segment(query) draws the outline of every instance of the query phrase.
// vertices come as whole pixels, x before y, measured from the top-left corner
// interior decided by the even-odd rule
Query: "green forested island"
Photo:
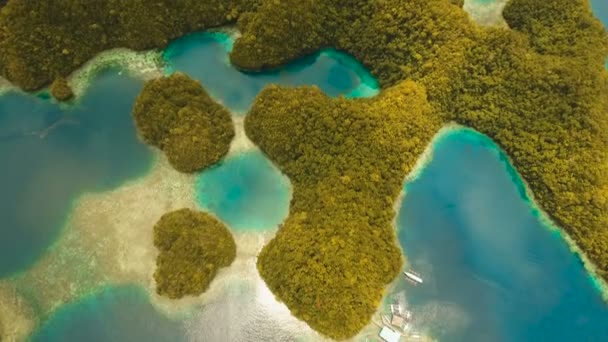
[[[260,93],[245,121],[246,133],[279,167],[290,179],[294,187],[289,216],[271,242],[264,247],[258,258],[258,269],[271,290],[289,307],[293,314],[321,333],[336,339],[352,337],[367,324],[379,305],[386,285],[394,280],[402,266],[402,254],[397,244],[392,221],[395,215],[393,208],[405,177],[441,125],[427,101],[424,88],[407,80],[387,89],[376,98],[351,101],[343,98],[330,99],[315,87],[292,88],[268,87]]]
[[[241,12],[255,8],[257,0],[131,0],[127,1],[117,0],[10,0],[0,11],[0,74],[24,90],[36,90],[50,84],[54,79],[67,76],[98,53],[108,49],[122,47],[140,50],[165,47],[171,40],[190,32],[233,23]]]
[[[181,73],[176,73],[170,76],[152,80],[147,83],[137,99],[133,111],[133,115],[138,132],[144,141],[164,151],[169,161],[174,168],[182,172],[192,172],[199,171],[217,162],[228,153],[231,142],[235,134],[230,114],[225,108],[211,99],[200,83]]]
[[[347,339],[366,324],[379,303],[384,285],[394,278],[402,263],[391,225],[394,203],[405,177],[434,133],[445,123],[456,122],[485,133],[504,149],[542,207],[582,248],[604,279],[608,281],[608,75],[603,64],[608,51],[608,34],[591,12],[587,0],[509,0],[503,14],[509,28],[483,28],[472,23],[459,0],[280,0],[146,1],[10,0],[0,11],[0,74],[25,90],[35,90],[62,79],[100,51],[120,46],[139,50],[163,47],[171,40],[191,31],[235,23],[242,34],[234,45],[230,61],[242,69],[259,70],[275,67],[329,46],[351,54],[368,67],[384,89],[377,98],[365,100],[328,99],[317,88],[268,88],[258,96],[246,120],[246,133],[290,178],[295,188],[290,214],[275,237],[261,252],[257,267],[270,288],[296,315],[327,336]],[[164,150],[177,169],[192,173],[223,157],[234,131],[226,126],[230,117],[193,81],[181,75],[148,83],[133,112],[140,133],[147,142]],[[211,149],[215,154],[194,155],[207,145],[216,123],[216,118],[223,141]]]
[[[159,250],[157,261],[157,268],[154,274],[158,294],[174,299],[181,298],[188,295],[199,295],[206,290],[220,268],[229,266],[234,260],[236,256],[236,244],[229,230],[219,221],[210,215],[188,209],[182,209],[164,214],[154,227],[154,244]]]
[[[603,66],[608,51],[608,37],[602,25],[592,14],[587,0],[510,0],[503,14],[511,29],[481,28],[471,22],[464,11],[446,0],[379,1],[353,0],[351,1],[265,2],[240,25],[243,35],[235,44],[231,61],[246,68],[257,69],[284,64],[292,59],[329,45],[352,54],[368,67],[385,88],[405,79],[413,80],[426,88],[430,104],[444,122],[454,121],[474,128],[494,139],[510,156],[518,171],[528,183],[541,207],[568,232],[596,265],[601,276],[608,280],[608,102],[608,75]]]

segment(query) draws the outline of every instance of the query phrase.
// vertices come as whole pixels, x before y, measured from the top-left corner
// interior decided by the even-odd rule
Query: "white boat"
[[[380,337],[383,341],[388,342],[399,342],[401,337],[401,334],[385,326],[381,330],[379,334]]]
[[[421,276],[415,272],[411,270],[407,270],[403,272],[403,273],[407,279],[415,284],[422,284],[423,282],[423,280]]]

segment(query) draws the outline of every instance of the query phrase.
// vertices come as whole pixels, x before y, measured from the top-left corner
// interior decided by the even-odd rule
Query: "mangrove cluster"
[[[230,114],[224,107],[214,101],[198,82],[181,73],[177,73],[167,77],[159,78],[147,82],[137,99],[133,111],[133,117],[140,136],[147,143],[164,151],[169,161],[174,168],[182,172],[195,172],[203,169],[217,162],[228,153],[230,145],[235,133]]]
[[[186,296],[196,296],[206,291],[220,268],[229,266],[234,260],[236,256],[236,244],[229,230],[219,221],[208,214],[187,209],[182,209],[164,214],[154,227],[154,245],[158,248],[157,267],[154,276],[157,287],[157,293],[172,299],[177,299]]]
[[[608,74],[603,66],[608,51],[608,38],[602,24],[594,17],[587,0],[511,0],[504,9],[504,16],[509,28],[482,28],[472,23],[465,12],[449,0],[363,0],[305,1],[283,0],[263,2],[255,13],[242,18],[242,37],[236,41],[231,58],[234,63],[245,68],[258,69],[278,65],[323,47],[334,47],[352,54],[366,65],[385,88],[409,78],[427,89],[429,103],[445,122],[454,121],[471,127],[489,136],[507,152],[521,176],[527,181],[538,203],[557,223],[565,229],[596,265],[601,276],[608,280],[608,115]]]
[[[131,0],[9,0],[0,12],[0,74],[25,90],[36,90],[51,83],[56,78],[65,77],[100,52],[108,49],[121,47],[139,50],[165,47],[169,41],[190,32],[233,23],[240,13],[255,8],[258,0]],[[0,6],[7,1],[1,0]]]
[[[330,99],[315,87],[294,88],[267,87],[257,97],[245,121],[246,133],[290,179],[294,187],[289,216],[280,228],[276,236],[262,250],[258,258],[258,270],[269,287],[288,307],[295,316],[305,321],[316,330],[332,338],[343,339],[354,335],[369,323],[384,294],[384,287],[395,279],[402,265],[402,254],[398,246],[392,222],[395,214],[393,206],[400,192],[403,180],[440,126],[440,120],[432,113],[423,88],[412,82],[403,82],[386,90],[376,98],[351,101],[343,98]]]
[[[59,101],[66,101],[70,99],[74,96],[73,92],[66,79],[64,78],[57,78],[51,85],[50,90],[53,97]]]

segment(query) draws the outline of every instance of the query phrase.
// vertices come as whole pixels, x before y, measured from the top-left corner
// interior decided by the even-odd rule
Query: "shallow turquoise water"
[[[604,0],[590,0],[591,7],[594,13],[604,25],[604,26],[608,31],[608,1]],[[605,65],[608,70],[608,56],[606,56],[606,61]]]
[[[591,7],[594,13],[602,22],[607,29],[608,27],[608,1],[604,0],[590,0]]]
[[[99,76],[80,103],[62,108],[40,97],[18,93],[10,93],[0,97],[0,154],[3,162],[0,174],[0,214],[2,220],[0,230],[0,278],[31,265],[57,236],[75,198],[86,191],[99,191],[112,188],[146,171],[151,166],[151,151],[137,140],[130,113],[132,104],[141,87],[140,82],[118,74],[110,70]],[[45,133],[43,131],[57,122],[61,122]]]
[[[558,234],[542,226],[527,202],[520,179],[493,142],[486,137],[468,130],[444,135],[435,145],[433,159],[418,179],[404,187],[407,194],[398,213],[399,240],[413,268],[420,272],[426,283],[418,288],[401,283],[399,289],[405,288],[408,300],[414,308],[415,316],[421,318],[420,325],[428,328],[443,341],[605,341],[608,336],[608,308],[595,288],[581,263]]]
[[[229,108],[237,115],[244,115],[257,94],[267,85],[273,83],[292,86],[303,85],[316,85],[330,96],[343,95],[353,97],[362,97],[373,96],[379,91],[378,83],[364,67],[350,56],[333,50],[327,50],[301,59],[279,70],[255,73],[246,73],[238,70],[229,64],[228,55],[232,45],[232,38],[223,33],[207,33],[191,34],[172,43],[163,54],[171,72],[182,71],[199,80],[212,96]],[[288,184],[277,169],[259,152],[252,152],[230,158],[218,166],[202,173],[197,180],[198,201],[201,207],[214,213],[230,226],[235,231],[273,229],[287,216],[289,200]]]
[[[204,172],[197,179],[197,200],[202,208],[215,214],[231,227],[232,231],[273,229],[287,217],[290,197],[289,186],[289,180],[258,150],[231,156],[219,164]]]
[[[30,342],[54,342],[81,341],[92,342],[143,341],[150,342],[185,341],[185,332],[181,323],[173,321],[158,313],[150,303],[147,293],[140,288],[128,286],[121,287],[109,287],[96,294],[87,297],[77,302],[63,306],[59,311],[30,338]]]
[[[230,37],[223,33],[206,33],[191,34],[172,43],[165,51],[164,56],[170,71],[181,71],[200,81],[212,96],[238,114],[245,114],[257,94],[267,85],[272,83],[291,86],[306,85],[317,85],[329,96],[346,95],[352,97],[369,97],[377,94],[379,87],[377,82],[362,65],[353,58],[345,54],[332,50],[326,50],[301,59],[288,65],[280,70],[256,73],[247,73],[239,71],[229,63],[228,54],[232,46]]]

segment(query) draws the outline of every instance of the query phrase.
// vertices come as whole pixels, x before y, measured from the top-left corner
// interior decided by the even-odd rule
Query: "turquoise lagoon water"
[[[608,27],[608,1],[604,0],[590,0],[591,7],[594,13],[602,22],[607,29]]]
[[[404,289],[420,326],[430,329],[431,333],[442,341],[606,341],[608,337],[608,307],[595,287],[580,261],[570,250],[559,234],[542,225],[528,203],[523,185],[506,158],[489,138],[469,130],[461,130],[443,136],[434,144],[434,157],[417,180],[405,185],[406,196],[400,208],[397,221],[399,240],[412,267],[421,273],[425,280],[424,286],[414,287],[401,283],[396,291]]]
[[[202,173],[197,180],[197,185],[198,202],[202,208],[214,213],[231,227],[232,231],[273,229],[287,217],[290,198],[289,181],[258,149],[231,156],[210,169]]]
[[[364,97],[376,95],[379,88],[377,81],[361,64],[351,57],[333,50],[327,50],[301,59],[275,71],[248,73],[237,70],[229,63],[228,54],[232,46],[232,38],[225,33],[213,32],[191,34],[172,43],[165,51],[164,57],[168,65],[169,72],[180,71],[188,74],[202,83],[211,95],[230,109],[237,117],[245,114],[256,96],[265,86],[273,83],[291,86],[304,85],[316,85],[330,96],[346,95],[352,97]],[[198,177],[197,186],[198,201],[202,208],[214,213],[230,226],[234,231],[273,229],[287,216],[289,201],[289,183],[263,154],[256,150],[240,155],[231,156],[217,166],[205,171]]]
[[[136,287],[122,287],[106,288],[75,303],[65,305],[45,324],[30,338],[30,342],[66,342],[75,341],[98,342],[139,341],[154,342],[181,341],[185,340],[181,323],[170,320],[160,314],[151,306],[147,293],[143,290]]]
[[[141,82],[119,76],[115,70],[99,76],[82,100],[64,109],[53,104],[47,99],[26,95],[10,94],[0,97],[0,150],[9,162],[0,183],[11,191],[2,193],[3,215],[13,215],[15,223],[3,226],[0,232],[11,239],[1,241],[0,264],[12,272],[31,264],[52,241],[66,218],[72,202],[81,192],[107,189],[148,170],[151,158],[150,150],[137,140],[130,113],[135,98],[142,86]],[[183,71],[201,80],[211,93],[233,111],[245,111],[259,90],[268,83],[299,84],[316,84],[330,95],[371,96],[377,92],[377,84],[368,72],[351,58],[333,51],[324,52],[291,64],[283,71],[249,74],[239,72],[228,64],[226,52],[229,48],[227,36],[216,34],[194,34],[173,43],[166,54],[170,68]],[[254,150],[231,156],[216,166],[200,174],[197,181],[198,199],[202,208],[211,211],[228,223],[232,231],[273,229],[287,216],[289,201],[289,183],[261,152]],[[148,302],[148,298],[131,289],[108,288],[101,294],[64,307],[36,332],[34,341],[128,341],[154,335],[159,340],[176,340],[184,331],[164,321]],[[43,139],[26,133],[47,127],[61,118],[68,118]],[[122,312],[144,317],[129,324],[121,324],[116,315],[126,319]],[[26,215],[30,212],[38,212],[37,216]],[[143,324],[147,316],[151,324]]]
[[[194,33],[172,43],[165,51],[164,56],[170,71],[181,71],[200,81],[212,96],[236,113],[245,114],[257,94],[267,85],[272,83],[291,86],[308,85],[317,85],[329,96],[346,95],[352,97],[368,97],[378,94],[379,85],[376,80],[360,63],[350,56],[338,52],[334,50],[326,50],[298,60],[279,70],[255,73],[242,72],[230,65],[228,54],[232,46],[232,38],[224,33],[207,33]]]
[[[0,228],[0,278],[29,266],[39,257],[57,236],[74,200],[85,191],[99,191],[111,188],[146,171],[151,166],[151,151],[137,140],[130,113],[132,104],[141,87],[141,82],[118,74],[115,70],[108,70],[99,76],[83,98],[78,104],[61,107],[44,98],[14,92],[0,96],[0,155],[3,163],[0,172],[0,215],[2,221]]]
[[[590,3],[591,3],[591,7],[594,13],[604,25],[605,28],[608,29],[608,1],[606,0],[591,0]],[[606,58],[606,63],[605,63],[607,70],[608,68],[608,55]]]

